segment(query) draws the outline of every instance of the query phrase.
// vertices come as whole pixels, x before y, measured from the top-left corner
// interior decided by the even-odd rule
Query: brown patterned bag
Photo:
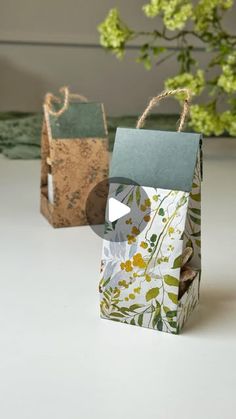
[[[89,193],[97,183],[108,177],[108,165],[109,161],[108,146],[108,136],[104,109],[101,103],[88,102],[83,96],[70,94],[67,88],[63,88],[59,91],[64,97],[64,102],[62,107],[62,98],[56,97],[51,94],[46,94],[44,108],[44,116],[41,145],[41,212],[54,227],[62,227],[84,225],[88,224],[86,217],[86,201]],[[104,222],[102,213],[99,223]]]

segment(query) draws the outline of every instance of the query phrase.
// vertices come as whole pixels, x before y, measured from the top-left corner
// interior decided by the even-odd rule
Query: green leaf
[[[140,205],[141,197],[140,187],[138,187],[140,186],[136,187],[136,202],[138,206]]]
[[[168,293],[168,296],[173,303],[176,304],[178,303],[178,296],[176,294],[172,293]]]
[[[160,331],[164,330],[163,329],[163,322],[161,318],[160,318],[157,324],[157,329]]]
[[[133,192],[132,192],[129,197],[127,203],[128,205],[132,204],[133,200]]]
[[[120,184],[117,189],[115,193],[116,196],[120,193],[125,189],[126,185],[124,185]]]
[[[200,225],[201,224],[201,220],[195,217],[194,218],[191,214],[189,215],[191,220],[196,224]]]
[[[125,315],[121,313],[117,312],[113,312],[109,315],[112,317],[117,317],[121,318],[125,317]]]
[[[130,309],[127,307],[120,307],[119,310],[126,315],[130,312]]]
[[[201,247],[201,241],[199,240],[195,240],[196,245],[199,247]]]
[[[138,317],[138,325],[141,326],[142,326],[143,322],[143,314],[140,314]]]
[[[190,211],[194,213],[194,214],[201,215],[201,209],[197,208],[190,208]]]
[[[157,287],[153,288],[151,288],[146,294],[146,300],[147,302],[151,300],[152,299],[156,298],[159,294],[159,288]]]
[[[173,321],[170,321],[168,322],[171,327],[176,328],[177,326],[177,322]]]
[[[110,282],[111,276],[104,282],[103,287],[107,287],[105,286]]]
[[[130,322],[131,325],[136,325],[134,318],[132,318]]]
[[[163,208],[160,208],[158,212],[158,213],[160,216],[164,216],[165,212]]]
[[[153,55],[157,56],[162,53],[166,51],[166,48],[164,47],[154,47],[156,46],[152,47],[152,49]]]
[[[191,192],[190,197],[194,200],[199,202],[200,200],[201,202],[201,194],[200,193],[196,194],[192,194]]]
[[[172,318],[176,316],[177,314],[177,310],[170,310],[168,309],[167,313],[166,311],[166,316],[170,318]]]
[[[151,238],[150,239],[151,242],[155,242],[157,239],[157,235],[156,234],[152,234]]]
[[[179,256],[175,258],[172,269],[176,269],[181,267],[182,261],[182,255],[179,255]]]
[[[158,302],[157,305],[157,306],[153,315],[152,326],[154,329],[157,324],[161,316],[161,306]]]
[[[174,286],[178,286],[179,284],[179,280],[176,278],[170,275],[164,275],[164,280],[167,285]]]
[[[192,237],[200,237],[201,235],[201,231],[198,232],[194,233],[191,234]]]
[[[139,304],[133,304],[128,308],[132,311],[134,311],[135,310],[143,307],[143,305]]]

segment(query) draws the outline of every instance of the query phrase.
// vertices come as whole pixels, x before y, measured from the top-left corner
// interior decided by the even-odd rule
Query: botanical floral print
[[[100,286],[101,298],[101,313],[102,317],[135,325],[143,326],[173,333],[178,333],[177,323],[178,289],[183,241],[182,239],[185,227],[187,210],[189,199],[189,193],[177,191],[158,189],[128,185],[116,185],[111,186],[109,196],[118,196],[123,202],[131,207],[137,216],[134,221],[129,214],[116,222],[111,224],[107,223],[105,230],[105,240],[110,231],[114,229],[120,239],[117,243],[104,240]],[[142,195],[143,188],[148,196],[144,201]],[[144,230],[140,232],[141,223],[147,224]],[[124,225],[125,227],[125,237],[120,235],[122,230],[124,236]]]
[[[199,277],[200,273],[199,273],[190,286],[179,302],[177,312],[177,317],[178,329],[181,330],[185,323],[197,304],[198,304],[199,296]]]
[[[184,247],[189,246],[193,248],[193,254],[189,265],[201,271],[201,165],[200,152],[199,154],[195,170],[192,188],[192,190],[190,194],[188,211],[187,216],[186,225],[184,233]]]

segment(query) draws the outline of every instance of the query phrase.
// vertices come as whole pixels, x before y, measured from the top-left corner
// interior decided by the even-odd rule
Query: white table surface
[[[39,161],[12,161],[0,156],[0,376],[0,419],[166,419],[234,419],[236,409],[236,263],[236,139],[212,140],[205,141],[203,200],[203,272],[200,305],[186,326],[182,335],[177,336],[99,319],[97,286],[102,242],[88,227],[72,228],[54,230],[39,213]]]

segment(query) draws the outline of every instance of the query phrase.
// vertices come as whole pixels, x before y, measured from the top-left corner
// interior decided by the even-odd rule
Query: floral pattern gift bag
[[[121,180],[110,184],[108,199],[114,197],[131,208],[131,212],[115,222],[106,221],[103,244],[100,286],[100,310],[102,318],[176,334],[180,332],[185,322],[199,301],[199,288],[201,272],[201,166],[201,134],[181,132],[189,108],[190,92],[186,89],[178,89],[173,91],[167,91],[152,99],[137,124],[137,129],[118,128],[116,137],[110,172],[111,179]],[[180,93],[185,94],[185,99],[179,125],[178,132],[166,132],[141,129],[149,112],[162,98]],[[111,232],[116,239],[115,241],[110,240]],[[132,213],[136,214],[133,220]]]
[[[68,88],[61,88],[61,97],[56,97],[50,94],[46,95],[44,107],[44,118],[42,134],[41,149],[42,158],[41,163],[41,212],[54,227],[62,227],[83,225],[87,224],[86,211],[86,202],[89,194],[96,184],[107,178],[109,158],[108,145],[108,136],[104,109],[101,103],[88,102],[85,97],[75,94],[70,94]],[[100,224],[104,222],[104,215],[101,211],[94,220],[94,224]]]

